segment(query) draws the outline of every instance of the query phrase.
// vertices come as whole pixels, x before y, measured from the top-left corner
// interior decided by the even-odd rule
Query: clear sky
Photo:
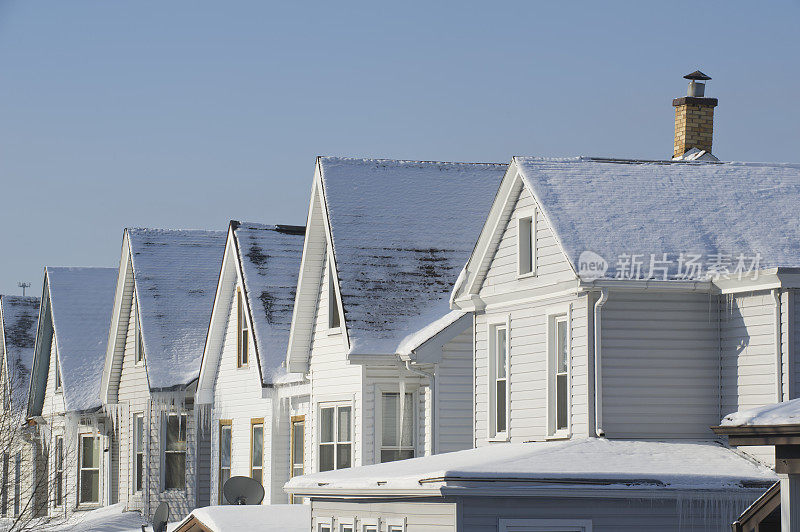
[[[311,2],[137,0],[0,0],[0,293],[19,293],[18,280],[32,282],[35,295],[41,292],[42,266],[117,266],[124,226],[226,229],[228,220],[304,224],[315,155],[506,162],[514,155],[662,158],[671,156],[673,122],[671,99],[685,94],[683,75],[698,68],[713,77],[706,94],[717,98],[714,151],[721,159],[800,162],[800,0],[757,2],[611,2]]]

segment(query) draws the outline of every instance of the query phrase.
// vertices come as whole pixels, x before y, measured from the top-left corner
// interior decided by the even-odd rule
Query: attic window
[[[55,390],[60,391],[62,387],[62,384],[60,372],[60,367],[58,355],[56,353],[55,360],[54,370]]]
[[[245,307],[241,290],[237,289],[237,367],[246,367],[249,362],[249,329],[246,317]]]
[[[138,312],[136,314],[136,327],[135,325],[136,333],[135,358],[135,364],[139,365],[143,363],[144,359],[144,349],[143,338],[141,328],[141,324]]]
[[[526,213],[517,218],[517,239],[518,273],[519,276],[526,276],[535,274],[535,270],[536,232],[535,213]]]
[[[328,267],[327,291],[328,303],[328,327],[331,329],[336,329],[340,328],[341,324],[339,309],[336,293],[334,278],[334,270],[329,260]]]

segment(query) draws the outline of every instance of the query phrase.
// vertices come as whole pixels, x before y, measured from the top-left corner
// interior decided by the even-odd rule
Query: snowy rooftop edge
[[[736,427],[774,425],[793,425],[800,424],[800,398],[779,403],[753,408],[740,410],[726,415],[721,421],[720,426]]]

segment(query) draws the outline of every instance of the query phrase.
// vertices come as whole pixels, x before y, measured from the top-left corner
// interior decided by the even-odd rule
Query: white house
[[[2,402],[0,406],[0,468],[0,517],[11,517],[23,515],[23,518],[42,514],[46,509],[46,497],[31,497],[43,475],[41,464],[37,464],[39,453],[37,441],[29,437],[29,431],[23,429],[27,404],[28,385],[30,380],[40,299],[35,297],[0,295],[0,354],[2,358],[0,369],[0,386],[2,390]]]
[[[104,415],[100,398],[100,384],[116,280],[116,270],[112,268],[60,268],[46,267],[27,407],[27,417],[36,428],[35,437],[46,459],[47,473],[43,483],[37,486],[37,491],[48,498],[48,515],[66,517],[74,511],[93,509],[115,501],[111,481],[114,464],[112,457],[107,451],[113,438],[111,428]]]
[[[309,385],[303,374],[289,374],[285,369],[285,357],[303,244],[304,227],[242,223],[232,221],[230,225],[197,387],[197,408],[210,407],[212,424],[211,504],[225,503],[221,487],[230,476],[242,475],[258,479],[265,488],[264,504],[288,503],[288,498],[282,487],[291,476],[303,473],[308,438],[304,429],[309,403]]]
[[[289,481],[288,492],[310,497],[317,530],[355,519],[368,530],[380,519],[380,530],[395,530],[393,523],[404,522],[402,530],[580,530],[619,530],[625,527],[653,530],[698,530],[725,527],[776,478],[773,472],[739,452],[720,447],[709,428],[730,411],[797,396],[797,290],[800,286],[800,222],[796,205],[800,196],[800,166],[774,164],[657,162],[584,158],[551,160],[516,157],[509,166],[473,252],[453,290],[452,309],[474,312],[474,436],[477,449],[444,457],[423,458],[407,465],[407,474],[389,464],[345,472],[318,474]],[[741,448],[768,465],[775,459],[762,446]]]
[[[161,501],[168,502],[172,517],[184,516],[194,507],[208,505],[210,496],[210,430],[202,430],[194,399],[201,360],[225,244],[226,232],[144,229],[125,229],[102,379],[101,398],[115,426],[113,486],[115,497],[129,509],[139,509],[149,518]]]
[[[306,456],[305,471],[326,471],[472,447],[471,317],[463,312],[450,312],[448,301],[450,290],[473,245],[505,166],[493,164],[448,163],[320,157],[316,164],[288,350],[288,371],[308,374],[311,404],[306,423],[312,446]]]

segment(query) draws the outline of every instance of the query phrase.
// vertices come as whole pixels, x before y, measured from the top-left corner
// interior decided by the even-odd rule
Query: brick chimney
[[[714,109],[718,104],[718,99],[704,97],[705,83],[710,77],[698,70],[683,77],[690,80],[686,96],[674,99],[672,104],[675,108],[675,125],[673,158],[683,156],[688,150],[695,148],[711,153],[712,147]]]

